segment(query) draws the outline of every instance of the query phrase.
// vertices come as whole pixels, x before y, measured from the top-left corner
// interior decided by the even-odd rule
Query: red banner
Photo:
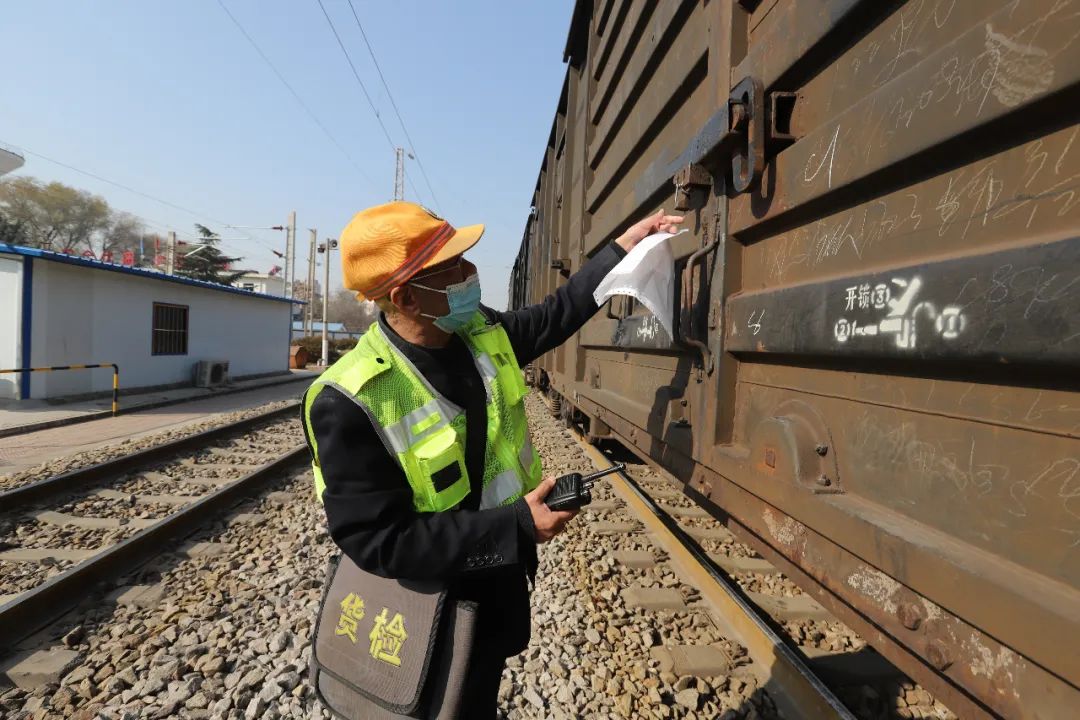
[[[165,256],[158,254],[154,256],[154,267],[162,267],[165,263]]]
[[[134,252],[130,250],[123,251],[122,260],[122,265],[129,267],[133,267],[135,263],[135,257]]]
[[[113,261],[113,252],[105,250],[101,257],[101,262],[112,263]]]
[[[88,259],[96,259],[96,257],[92,250],[88,249],[83,251],[82,257]]]

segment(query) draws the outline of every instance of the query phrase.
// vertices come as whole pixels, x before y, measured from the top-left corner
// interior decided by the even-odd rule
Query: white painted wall
[[[22,258],[18,257],[0,255],[0,369],[15,368],[20,366],[21,302],[21,286]],[[19,374],[0,374],[0,399],[18,399]]]
[[[0,176],[11,172],[23,166],[24,162],[24,158],[13,150],[0,146]]]
[[[190,382],[194,365],[201,360],[229,360],[231,377],[287,370],[291,306],[287,303],[160,280],[36,259],[34,263],[32,360],[35,366],[46,366],[116,362],[120,367],[121,389]],[[189,306],[188,354],[177,356],[151,356],[152,305],[155,301]],[[33,399],[111,390],[111,369],[34,373],[30,393]]]
[[[278,275],[271,276],[264,274],[254,273],[250,273],[243,276],[236,282],[236,286],[253,292],[278,296],[284,296],[285,286],[284,279]],[[252,287],[245,287],[250,284]]]

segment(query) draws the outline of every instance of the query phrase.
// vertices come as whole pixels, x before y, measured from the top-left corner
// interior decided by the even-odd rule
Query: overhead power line
[[[327,137],[364,179],[373,187],[377,187],[374,182],[308,106],[301,97],[237,19],[229,10],[222,0],[218,0],[218,3],[248,42],[286,88],[309,117],[323,132]]]
[[[356,23],[376,69],[382,84],[408,143],[410,151],[416,160],[436,208],[441,212],[431,183],[419,155],[409,134],[401,114],[394,100],[390,89],[356,11],[352,0],[347,0]]]
[[[352,71],[353,75],[377,120],[389,145],[393,149],[395,145],[383,121],[354,64],[322,1],[323,0],[316,0],[330,28]]]
[[[316,0],[339,46],[345,57],[354,77],[378,122],[381,129],[391,149],[396,151],[396,146],[371,96],[362,80],[352,59],[322,1]],[[419,193],[406,171],[406,177],[415,195],[419,198]],[[434,193],[432,199],[434,203]]]
[[[186,213],[194,217],[220,225],[228,225],[225,222],[211,218],[203,213],[198,212],[164,199],[149,194],[118,182],[109,179],[94,173],[51,158],[25,148],[21,148],[22,152],[97,180],[169,207]]]
[[[230,227],[229,223],[214,218],[206,214],[150,194],[92,172],[55,159],[25,148],[21,146],[20,151],[26,154],[91,178],[187,214],[202,221],[225,227]],[[252,241],[266,245],[263,241],[247,233],[242,233]]]

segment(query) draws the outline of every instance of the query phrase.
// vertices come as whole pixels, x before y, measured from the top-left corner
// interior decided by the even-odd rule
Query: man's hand
[[[667,232],[674,233],[678,231],[678,224],[684,221],[683,216],[665,214],[662,209],[655,214],[629,227],[616,241],[625,251],[629,252],[644,238],[658,232]]]
[[[543,543],[549,541],[563,530],[568,522],[576,515],[578,511],[551,511],[544,502],[544,498],[550,493],[555,484],[555,477],[547,477],[531,492],[527,494],[524,498],[530,510],[535,528],[535,538],[537,543]]]

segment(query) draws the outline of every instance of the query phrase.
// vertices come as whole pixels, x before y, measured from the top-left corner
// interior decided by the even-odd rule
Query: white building
[[[0,368],[46,367],[115,362],[120,368],[120,390],[191,386],[195,365],[201,361],[228,361],[230,379],[288,372],[291,328],[291,300],[219,285],[40,250],[0,244]],[[110,391],[112,380],[109,369],[0,374],[0,398],[49,398]]]
[[[257,273],[247,273],[240,278],[237,282],[237,286],[241,289],[256,293],[276,296],[280,297],[285,295],[285,283],[283,278],[279,273],[274,275]]]
[[[18,169],[24,165],[24,158],[15,151],[0,145],[0,176]]]

